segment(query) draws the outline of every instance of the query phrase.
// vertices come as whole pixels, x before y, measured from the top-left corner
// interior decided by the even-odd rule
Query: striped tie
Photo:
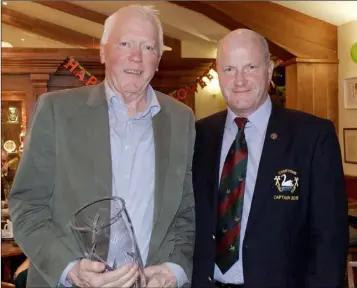
[[[219,189],[218,210],[218,217],[216,231],[216,263],[224,275],[239,258],[239,248],[240,238],[241,218],[242,214],[246,172],[247,168],[248,155],[248,151],[244,133],[244,127],[248,120],[245,118],[236,118],[235,121],[238,127],[238,132],[229,150],[223,167]]]

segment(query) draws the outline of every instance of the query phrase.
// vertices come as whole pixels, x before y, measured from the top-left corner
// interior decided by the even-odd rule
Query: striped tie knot
[[[248,119],[246,118],[240,117],[236,117],[234,120],[239,129],[240,130],[244,129],[245,126],[248,121]]]

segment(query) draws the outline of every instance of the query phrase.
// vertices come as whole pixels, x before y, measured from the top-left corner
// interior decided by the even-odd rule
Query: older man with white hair
[[[152,7],[132,5],[120,9],[106,20],[100,48],[100,58],[106,69],[105,81],[98,85],[48,93],[41,96],[34,114],[21,163],[9,199],[10,213],[13,221],[15,239],[31,262],[27,283],[29,287],[53,287],[57,285],[87,287],[131,287],[136,283],[140,273],[138,266],[131,264],[123,265],[113,271],[108,271],[103,263],[84,259],[73,234],[68,228],[68,224],[77,210],[86,203],[106,197],[117,196],[125,199],[135,232],[141,256],[146,267],[144,271],[147,287],[181,287],[190,285],[195,230],[194,225],[194,204],[191,175],[191,166],[195,136],[194,115],[188,107],[153,89],[149,84],[158,68],[163,49],[163,32],[157,13]],[[113,243],[107,243],[107,265],[113,258]]]

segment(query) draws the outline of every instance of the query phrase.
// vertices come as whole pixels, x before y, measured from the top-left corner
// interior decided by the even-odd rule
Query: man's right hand
[[[124,288],[133,286],[139,276],[139,269],[137,265],[133,264],[126,264],[117,269],[113,271],[107,272],[105,270],[105,265],[102,263],[85,259],[83,259],[78,263],[71,269],[67,275],[67,280],[74,285],[78,287],[122,287]]]

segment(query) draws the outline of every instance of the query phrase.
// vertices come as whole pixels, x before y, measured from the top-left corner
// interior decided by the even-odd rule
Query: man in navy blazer
[[[343,286],[348,245],[347,201],[339,143],[332,122],[305,113],[276,106],[271,101],[267,91],[274,67],[271,61],[267,43],[262,36],[250,30],[239,29],[230,33],[220,41],[217,54],[217,71],[223,96],[229,106],[226,110],[198,121],[196,125],[196,140],[193,167],[193,180],[196,208],[196,238],[192,287],[296,288],[313,287],[335,288]],[[227,175],[233,175],[230,184],[238,183],[235,189],[220,189]],[[233,169],[225,167],[230,154],[238,155]],[[243,119],[246,126],[238,126],[236,117]],[[234,175],[239,169],[240,176],[236,183]],[[235,149],[231,150],[235,143],[241,143]],[[228,218],[236,222],[225,224]],[[240,196],[233,197],[235,190]]]

